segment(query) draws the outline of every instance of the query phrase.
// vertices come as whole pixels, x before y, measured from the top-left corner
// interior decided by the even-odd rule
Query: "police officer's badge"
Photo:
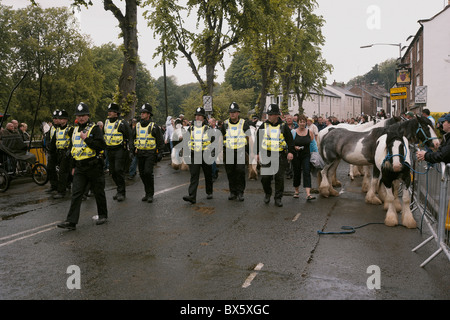
[[[272,106],[270,104],[268,107],[268,111],[271,111],[272,110]]]
[[[82,111],[83,110],[83,106],[81,104],[77,107],[78,111]]]
[[[200,112],[201,110],[201,108],[197,108],[197,110],[195,111]]]
[[[62,116],[62,111],[60,111],[59,114],[59,116]]]

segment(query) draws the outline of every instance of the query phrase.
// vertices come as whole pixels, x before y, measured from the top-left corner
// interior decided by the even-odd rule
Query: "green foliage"
[[[389,91],[391,87],[395,84],[396,80],[396,70],[397,66],[395,57],[375,65],[369,72],[364,75],[355,77],[348,82],[347,85],[367,84],[376,83],[383,85],[385,89]]]

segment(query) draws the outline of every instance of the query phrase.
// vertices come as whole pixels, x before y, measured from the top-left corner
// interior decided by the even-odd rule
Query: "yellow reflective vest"
[[[284,136],[282,130],[282,124],[278,124],[277,126],[272,126],[264,122],[264,134],[261,147],[265,150],[272,151],[282,151],[287,149],[287,144]]]
[[[156,142],[155,137],[152,136],[152,131],[154,127],[154,122],[150,122],[147,126],[143,127],[139,121],[136,125],[136,137],[134,143],[135,147],[139,150],[151,150],[156,149]]]
[[[208,126],[204,125],[202,127],[198,127],[194,125],[194,126],[191,127],[191,133],[189,145],[191,150],[197,152],[206,150],[211,143],[210,139],[207,133]]]
[[[245,147],[247,143],[246,135],[243,129],[246,120],[240,119],[238,123],[234,124],[230,123],[229,120],[226,120],[225,123],[227,125],[227,129],[224,138],[224,146],[229,149],[239,149]]]
[[[56,131],[55,136],[56,134],[56,148],[59,149],[65,149],[69,147],[71,137],[69,136],[69,132],[71,128],[72,127],[66,126],[66,128],[65,129],[57,128]]]
[[[72,148],[71,152],[72,156],[75,160],[82,160],[94,157],[96,156],[96,151],[88,147],[84,140],[83,139],[82,140],[80,135],[79,126],[77,126],[74,130],[72,137]],[[94,125],[85,128],[87,131],[87,136],[89,136],[94,126]]]
[[[117,130],[123,120],[118,119],[114,122],[110,122],[108,118],[105,123],[104,132],[104,138],[107,146],[117,146],[122,144],[123,142],[123,134]]]

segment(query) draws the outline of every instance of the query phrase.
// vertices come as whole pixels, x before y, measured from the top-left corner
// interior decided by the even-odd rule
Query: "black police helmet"
[[[267,114],[270,115],[280,115],[280,110],[278,105],[276,104],[270,104],[267,109]]]
[[[81,102],[80,102],[76,109],[75,114],[76,116],[89,115],[90,115],[89,108],[85,103]]]
[[[149,103],[145,103],[141,108],[140,111],[141,113],[145,112],[151,114],[149,115],[153,116],[152,110],[152,106]]]
[[[111,103],[108,107],[107,111],[110,112],[114,112],[118,114],[120,114],[120,107],[119,105],[115,103]]]
[[[229,111],[230,113],[233,112],[240,112],[240,110],[239,106],[236,102],[232,102],[229,107]]]

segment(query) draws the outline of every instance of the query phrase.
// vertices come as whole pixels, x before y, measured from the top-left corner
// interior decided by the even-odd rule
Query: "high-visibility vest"
[[[205,125],[201,127],[198,127],[194,125],[191,129],[191,133],[189,145],[191,150],[197,152],[206,150],[211,143],[210,139],[207,134],[207,126]]]
[[[282,151],[288,148],[283,134],[281,130],[285,127],[280,124],[276,126],[272,126],[264,122],[264,134],[262,144],[262,149],[270,151]]]
[[[135,143],[135,147],[139,150],[152,150],[156,148],[156,142],[155,137],[153,137],[151,132],[152,132],[154,126],[154,122],[150,122],[146,127],[141,126],[140,122],[139,121],[136,125],[136,137],[134,143]]]
[[[230,123],[229,120],[226,120],[225,123],[227,125],[227,129],[224,138],[224,145],[226,148],[233,149],[239,149],[244,147],[247,143],[246,135],[243,129],[246,120],[240,119],[238,123],[234,124]]]
[[[66,126],[66,128],[65,129],[57,128],[56,131],[56,148],[59,149],[65,149],[69,147],[71,137],[69,136],[69,132],[71,128],[72,127]]]
[[[117,130],[123,120],[118,119],[114,122],[110,122],[108,118],[105,123],[104,136],[105,141],[107,146],[117,146],[122,144],[123,142],[123,134]]]
[[[96,156],[96,151],[87,146],[87,145],[83,139],[81,139],[79,128],[79,126],[77,126],[74,130],[72,137],[72,148],[71,153],[74,159],[77,160],[82,160],[94,157]],[[92,126],[90,126],[86,127],[87,131],[87,136],[89,136],[94,126],[93,124]]]

